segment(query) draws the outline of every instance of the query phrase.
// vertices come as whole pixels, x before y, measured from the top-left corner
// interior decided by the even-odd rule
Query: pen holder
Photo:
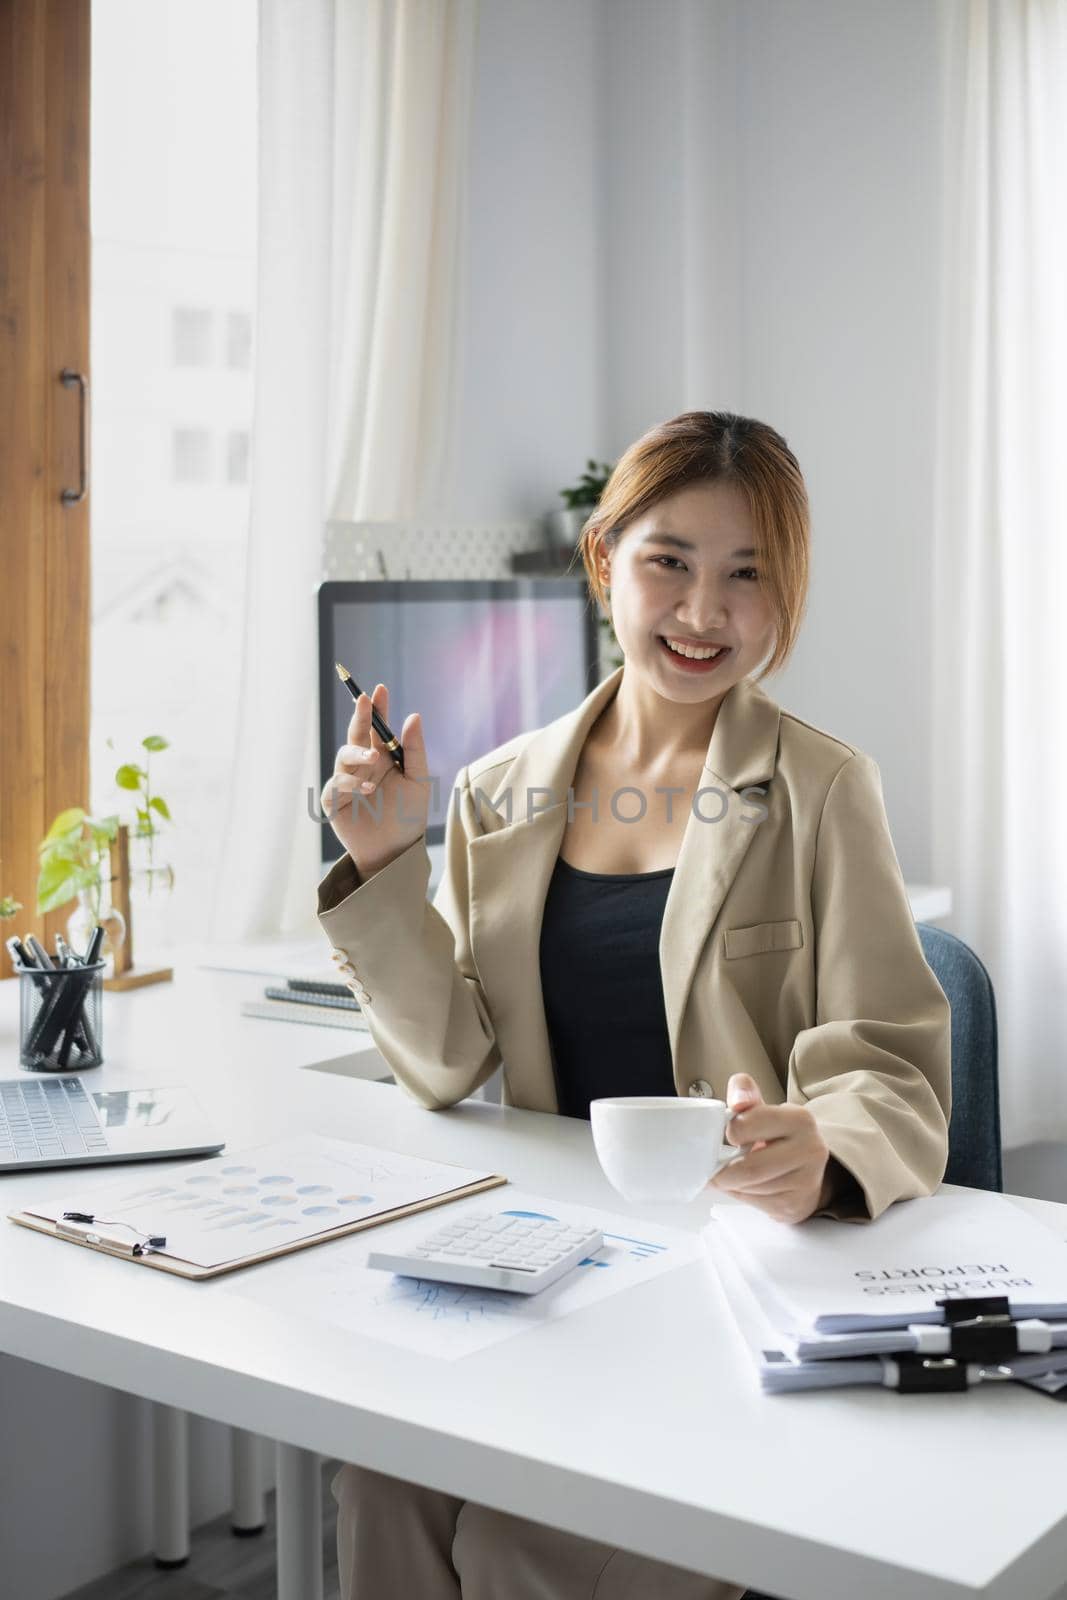
[[[100,960],[94,964],[47,970],[21,970],[20,975],[20,1063],[24,1069],[41,1072],[81,1071],[102,1064],[102,976],[106,963]]]

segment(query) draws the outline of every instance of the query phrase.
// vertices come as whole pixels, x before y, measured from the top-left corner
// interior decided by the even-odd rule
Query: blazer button
[[[689,1097],[694,1098],[715,1098],[714,1092],[710,1084],[705,1080],[698,1080],[691,1084],[688,1091]]]

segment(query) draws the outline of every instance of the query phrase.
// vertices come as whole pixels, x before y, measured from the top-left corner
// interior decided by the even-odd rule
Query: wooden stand
[[[103,987],[108,990],[127,990],[171,980],[173,976],[173,968],[136,968],[133,956],[133,927],[130,890],[129,827],[122,824],[110,846],[111,888],[111,903],[123,916],[126,927],[125,940],[114,956],[114,975],[103,980]]]

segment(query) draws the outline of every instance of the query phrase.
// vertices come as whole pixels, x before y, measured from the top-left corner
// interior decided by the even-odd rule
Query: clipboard
[[[507,1184],[508,1178],[493,1174],[467,1185],[327,1229],[302,1239],[285,1242],[214,1265],[203,1266],[168,1253],[166,1249],[154,1249],[143,1254],[134,1254],[130,1244],[106,1237],[107,1223],[94,1224],[92,1238],[69,1231],[61,1231],[58,1223],[25,1210],[8,1212],[8,1220],[56,1239],[158,1271],[195,1281],[213,1278],[343,1237]]]

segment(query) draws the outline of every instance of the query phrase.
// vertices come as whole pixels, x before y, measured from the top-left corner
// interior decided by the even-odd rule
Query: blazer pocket
[[[724,945],[726,959],[731,959],[769,952],[783,951],[801,947],[803,943],[801,923],[796,918],[725,930]]]

